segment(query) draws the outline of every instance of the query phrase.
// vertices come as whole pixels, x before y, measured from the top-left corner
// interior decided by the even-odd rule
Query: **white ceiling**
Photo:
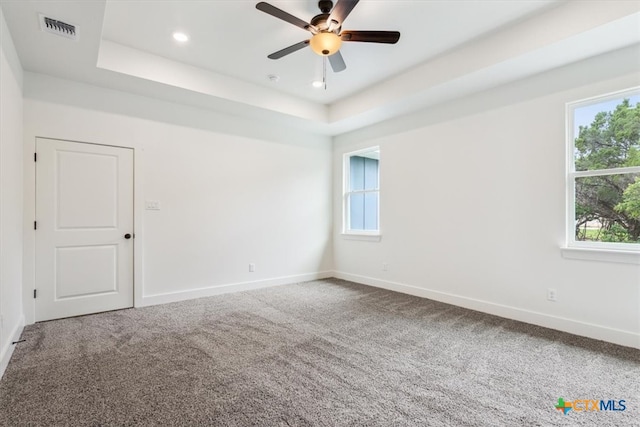
[[[402,35],[398,44],[344,43],[341,50],[348,69],[334,74],[328,65],[328,90],[312,88],[311,83],[322,75],[322,59],[307,48],[275,61],[267,58],[267,54],[308,38],[308,32],[255,9],[256,1],[119,1],[110,0],[22,1],[0,0],[16,48],[25,70],[242,115],[287,121],[324,134],[337,134],[379,121],[594,55],[640,42],[640,1],[560,1],[556,0],[448,1],[361,1],[342,25],[345,30],[399,30]],[[38,13],[79,26],[78,42],[39,31]],[[270,3],[306,21],[319,12],[316,1],[277,1]],[[177,29],[190,35],[189,43],[179,44],[171,38]],[[278,75],[277,83],[270,81],[267,75]]]
[[[206,1],[154,2],[152,13],[148,2],[107,1],[102,34],[103,39],[225,75],[279,90],[298,97],[325,104],[330,103],[363,89],[495,28],[549,6],[553,0],[537,1],[486,2],[474,1],[369,1],[363,0],[356,7],[344,23],[343,29],[367,29],[397,30],[401,32],[401,40],[395,45],[360,43],[344,43],[341,51],[348,69],[338,74],[328,73],[329,84],[327,90],[313,88],[310,83],[322,76],[322,59],[308,48],[289,55],[279,60],[267,59],[268,54],[308,38],[310,33],[255,9],[256,1]],[[320,12],[315,1],[276,1],[269,3],[307,21]],[[190,42],[182,45],[173,41],[170,34],[179,29],[192,36]],[[277,75],[280,79],[275,85],[266,77],[270,74]]]

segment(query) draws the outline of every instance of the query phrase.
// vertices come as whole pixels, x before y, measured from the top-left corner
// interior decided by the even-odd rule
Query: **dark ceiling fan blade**
[[[364,42],[381,43],[394,44],[400,39],[400,33],[397,31],[353,31],[347,30],[341,32],[340,36],[342,41],[353,42]]]
[[[264,2],[260,2],[256,4],[256,8],[261,11],[292,24],[308,31],[310,24],[268,3]]]
[[[279,59],[285,56],[301,49],[309,45],[309,39],[304,41],[300,42],[268,55],[268,59]]]
[[[328,57],[331,66],[334,72],[340,72],[346,69],[346,65],[340,51],[337,51],[336,53]]]
[[[339,0],[336,4],[330,14],[329,22],[334,21],[338,22],[338,26],[341,25],[356,5],[358,4],[359,0]]]

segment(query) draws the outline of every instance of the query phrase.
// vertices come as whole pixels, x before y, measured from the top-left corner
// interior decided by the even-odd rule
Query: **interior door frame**
[[[115,143],[108,141],[88,141],[56,136],[33,135],[30,137],[25,134],[24,155],[24,235],[23,294],[24,321],[26,325],[35,323],[35,300],[33,296],[36,283],[35,278],[36,274],[35,241],[37,232],[34,228],[34,221],[37,221],[36,214],[36,162],[33,155],[36,151],[36,140],[45,139],[129,149],[133,149],[133,221],[135,233],[133,268],[133,308],[143,306],[143,270],[142,266],[144,241],[144,203],[142,183],[143,161],[144,150],[141,144],[129,143],[122,141]]]

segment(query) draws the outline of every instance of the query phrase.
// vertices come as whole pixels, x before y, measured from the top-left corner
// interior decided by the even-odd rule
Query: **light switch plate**
[[[145,202],[145,209],[148,210],[160,210],[160,202],[158,201],[148,200],[146,201]]]

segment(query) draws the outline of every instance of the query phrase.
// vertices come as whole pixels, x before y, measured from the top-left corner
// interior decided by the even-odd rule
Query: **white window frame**
[[[346,153],[343,156],[343,196],[342,200],[343,208],[343,222],[342,237],[349,239],[379,241],[381,237],[380,205],[381,205],[380,191],[381,165],[381,155],[379,145],[370,147]],[[349,195],[356,193],[378,193],[378,210],[377,214],[378,222],[378,230],[354,230],[350,229],[350,216]],[[373,150],[378,152],[378,186],[375,190],[350,191],[350,157],[372,152]]]
[[[583,177],[600,176],[633,173],[640,173],[640,167],[630,167],[583,171],[576,171],[574,155],[575,149],[574,120],[575,110],[578,108],[615,99],[622,99],[632,96],[637,96],[640,92],[640,87],[635,87],[566,104],[567,173],[566,188],[567,213],[566,220],[566,246],[563,250],[563,256],[566,258],[629,263],[640,263],[640,244],[628,243],[581,241],[575,239],[575,201],[576,179]]]

